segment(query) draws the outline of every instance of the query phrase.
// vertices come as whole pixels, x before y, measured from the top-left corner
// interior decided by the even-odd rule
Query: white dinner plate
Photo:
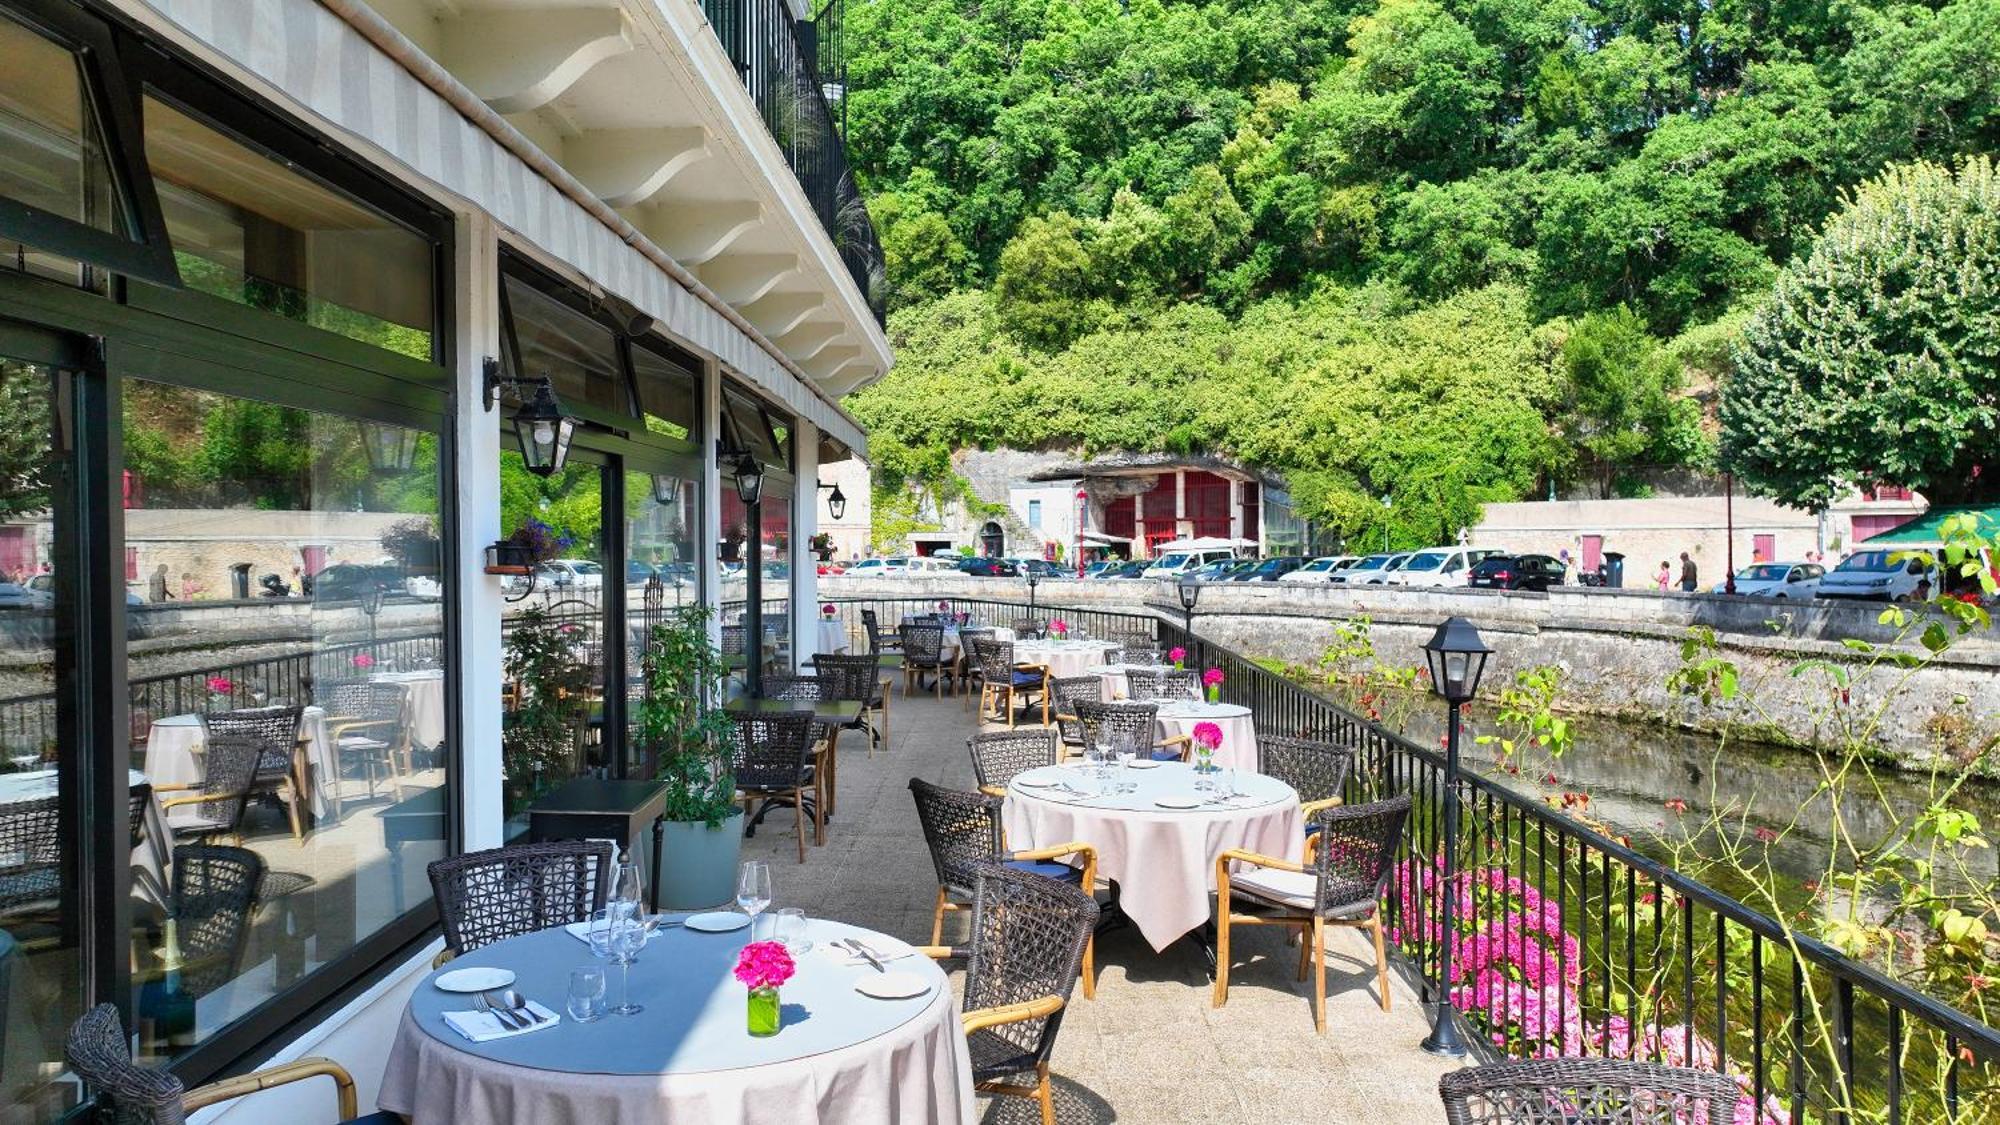
[[[738,930],[749,924],[751,920],[749,915],[737,912],[721,911],[694,915],[685,920],[686,929],[702,932],[718,933]]]
[[[1156,806],[1169,809],[1184,810],[1199,808],[1203,802],[1194,798],[1170,796],[1156,799],[1154,803]]]
[[[864,995],[879,999],[890,1000],[912,998],[926,994],[932,986],[917,974],[901,972],[878,973],[871,970],[856,981],[855,990]]]
[[[1139,769],[1151,769],[1158,768],[1166,763],[1162,761],[1147,759],[1136,759],[1129,764],[1128,768]]]
[[[1057,786],[1059,782],[1052,780],[1031,780],[1016,778],[1013,783],[1023,788],[1036,789]]]
[[[448,992],[475,993],[506,987],[514,983],[517,974],[508,970],[490,967],[468,967],[444,973],[435,979],[434,983],[437,988]]]

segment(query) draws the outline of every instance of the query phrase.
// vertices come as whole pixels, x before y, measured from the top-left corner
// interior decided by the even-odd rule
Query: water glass
[[[774,938],[783,944],[794,959],[811,951],[813,943],[807,936],[807,920],[804,910],[800,908],[785,908],[776,912],[774,923]]]
[[[756,940],[758,917],[769,907],[773,896],[771,875],[767,862],[759,860],[752,860],[741,863],[735,903],[751,918],[750,931],[751,940]]]
[[[604,1015],[604,1001],[606,984],[603,968],[594,966],[575,969],[571,972],[567,1004],[567,1010],[571,1018],[579,1022],[593,1022]]]

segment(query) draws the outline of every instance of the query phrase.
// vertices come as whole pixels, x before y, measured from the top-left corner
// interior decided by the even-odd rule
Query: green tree
[[[1987,157],[1971,157],[1954,171],[1926,162],[1894,167],[1856,188],[1805,258],[1786,269],[1747,327],[1722,404],[1721,461],[1753,487],[1788,503],[1821,507],[1854,486],[1886,481],[1923,490],[1935,503],[2000,497],[2000,473],[1991,465],[2000,442],[2000,228],[2000,175]]]
[[[1562,347],[1561,364],[1568,385],[1556,423],[1564,440],[1582,455],[1579,470],[1591,476],[1600,497],[1612,498],[1618,470],[1639,462],[1660,462],[1676,420],[1681,367],[1629,308],[1621,306],[1613,310],[1588,314],[1575,325]]]
[[[1102,314],[1094,302],[1092,260],[1084,242],[1090,230],[1072,216],[1059,212],[1045,218],[1031,219],[1003,251],[994,291],[997,312],[1004,328],[1025,343],[1048,350],[1061,349],[1091,327]]]
[[[0,357],[0,414],[8,420],[0,429],[0,520],[9,520],[45,511],[49,503],[50,426],[49,420],[52,389],[48,380],[37,368]]]
[[[881,237],[887,273],[891,286],[887,301],[892,309],[942,296],[966,282],[971,255],[942,214],[925,210],[884,223]],[[878,208],[877,221],[883,219]]]

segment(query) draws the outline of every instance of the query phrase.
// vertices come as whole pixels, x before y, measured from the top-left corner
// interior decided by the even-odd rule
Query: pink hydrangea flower
[[[364,670],[373,667],[376,661],[369,653],[357,653],[352,658],[351,662],[353,667]]]
[[[1048,627],[1050,631],[1059,636],[1066,634],[1069,627],[1066,621],[1060,618],[1056,618],[1051,620]]]
[[[227,695],[234,691],[235,686],[232,680],[223,676],[214,676],[209,678],[206,685],[209,693],[216,695]]]
[[[733,973],[737,980],[753,989],[781,987],[795,973],[795,964],[782,942],[773,941],[752,942],[742,949]]]
[[[1186,658],[1187,654],[1184,648],[1176,646],[1170,649],[1167,655],[1169,660],[1177,667],[1183,663]]]
[[[1225,679],[1224,672],[1218,667],[1212,667],[1203,672],[1202,681],[1204,686],[1212,688],[1221,685]]]
[[[1221,746],[1223,739],[1223,733],[1219,725],[1213,722],[1203,721],[1194,726],[1190,735],[1192,741],[1198,745],[1213,751]]]

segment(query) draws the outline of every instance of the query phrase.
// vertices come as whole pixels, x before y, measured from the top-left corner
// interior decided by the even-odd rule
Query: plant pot
[[[738,810],[713,829],[702,822],[665,821],[662,865],[656,879],[661,910],[693,910],[721,905],[733,901],[743,834],[743,814]]]
[[[833,561],[835,550],[831,547],[827,548],[819,549],[815,551],[818,561],[825,563],[829,563]]]
[[[526,575],[531,574],[536,561],[532,549],[522,544],[503,541],[488,546],[485,551],[484,573],[503,575]]]

